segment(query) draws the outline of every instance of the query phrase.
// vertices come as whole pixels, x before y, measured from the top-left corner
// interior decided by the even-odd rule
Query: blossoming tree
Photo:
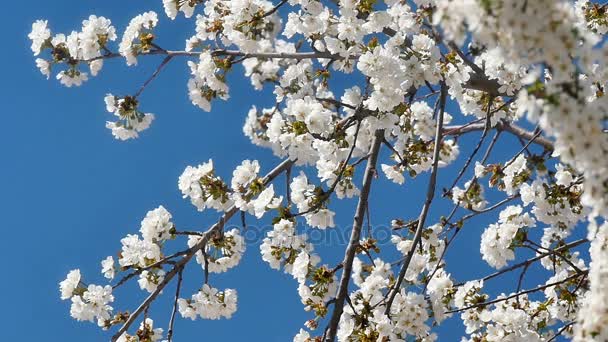
[[[151,54],[165,57],[143,85],[132,94],[105,95],[105,106],[114,119],[105,125],[118,141],[137,138],[154,123],[154,115],[143,111],[139,97],[169,63],[186,62],[192,71],[186,86],[191,102],[205,111],[212,111],[212,102],[230,99],[226,74],[243,72],[255,89],[273,88],[276,104],[270,108],[252,107],[245,116],[243,131],[253,144],[270,149],[283,161],[274,166],[261,166],[257,160],[245,160],[235,168],[230,181],[215,172],[213,160],[187,167],[177,181],[179,189],[199,212],[221,212],[217,223],[200,231],[186,231],[172,223],[172,215],[161,206],[146,213],[139,232],[124,236],[116,261],[111,255],[101,262],[105,285],[89,284],[76,268],[60,284],[61,298],[71,301],[70,315],[76,320],[96,322],[102,329],[110,329],[112,341],[172,341],[177,317],[209,319],[230,318],[237,309],[237,290],[214,288],[212,274],[228,272],[239,263],[247,245],[240,229],[225,229],[226,223],[235,216],[272,217],[273,226],[260,246],[261,257],[271,268],[289,273],[297,282],[297,294],[311,317],[294,336],[294,341],[429,341],[438,338],[432,328],[447,319],[459,317],[466,328],[466,341],[548,341],[565,336],[577,341],[607,341],[608,335],[608,135],[605,131],[608,103],[604,88],[608,78],[608,55],[603,36],[608,29],[608,6],[587,1],[545,0],[333,0],[162,0],[166,17],[150,11],[135,16],[120,36],[109,19],[92,15],[68,35],[52,32],[46,20],[36,20],[29,35],[38,68],[48,78],[53,74],[66,87],[82,85],[110,59],[122,59],[131,67]],[[427,191],[419,197],[419,216],[392,220],[392,244],[402,257],[389,261],[374,237],[373,227],[364,230],[375,180],[381,176],[404,188],[424,173]],[[481,233],[480,255],[496,272],[479,279],[454,279],[445,253],[472,218],[480,214],[498,218]],[[350,236],[339,264],[325,264],[306,233],[316,229],[342,229]],[[178,16],[190,17],[195,31],[183,49],[154,34],[156,25],[167,25]],[[148,294],[137,308],[121,308],[112,291],[133,280]],[[170,323],[162,329],[147,312],[160,295],[174,297]],[[186,264],[199,263],[205,279],[196,293],[183,293],[181,284]],[[519,271],[519,286],[505,285],[504,294],[494,297],[484,293],[484,282]],[[488,163],[495,148],[508,135],[521,141],[502,162]],[[536,264],[547,270],[545,278],[534,288],[520,287],[529,267]],[[437,201],[450,201],[452,210],[433,223],[427,216]],[[353,198],[357,200],[356,212],[333,212],[331,200]],[[459,165],[448,184],[437,184],[443,166]],[[459,149],[458,138],[473,134],[478,141],[474,148]],[[334,215],[352,217],[352,227],[334,228]],[[275,180],[283,174],[288,179],[286,192],[275,191]],[[484,194],[490,187],[503,198],[490,204]],[[336,74],[346,74],[350,84],[335,84]],[[534,256],[520,260],[525,250]],[[177,291],[166,291],[170,283]]]

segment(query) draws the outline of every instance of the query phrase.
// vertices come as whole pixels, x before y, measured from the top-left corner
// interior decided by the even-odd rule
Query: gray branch
[[[371,188],[372,180],[376,172],[376,164],[381,144],[384,138],[384,130],[377,130],[374,137],[363,180],[361,193],[356,210],[350,240],[345,253],[344,259],[342,263],[343,269],[339,286],[336,298],[334,302],[334,307],[325,338],[325,342],[333,342],[336,336],[341,315],[342,316],[345,299],[348,295],[348,286],[351,275],[353,262],[359,242],[365,214],[368,204],[368,200]]]

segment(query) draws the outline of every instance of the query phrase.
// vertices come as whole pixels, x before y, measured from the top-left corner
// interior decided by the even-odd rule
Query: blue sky
[[[121,237],[138,231],[140,221],[147,211],[162,204],[171,212],[178,227],[204,230],[219,217],[213,212],[198,213],[179,193],[176,180],[186,166],[213,158],[219,174],[229,180],[233,167],[248,158],[260,159],[264,173],[280,161],[269,152],[253,146],[242,133],[244,118],[251,105],[270,106],[273,100],[270,91],[254,92],[237,70],[231,81],[231,101],[215,102],[211,113],[202,112],[190,104],[186,91],[188,70],[184,60],[175,59],[141,97],[141,109],[157,114],[152,127],[137,140],[126,142],[115,141],[103,124],[111,117],[105,112],[103,97],[106,92],[123,95],[135,92],[159,62],[160,58],[140,58],[139,68],[128,68],[122,60],[108,61],[100,75],[79,88],[66,89],[53,79],[47,82],[35,67],[27,36],[35,19],[47,18],[53,32],[69,32],[80,27],[81,20],[93,13],[111,18],[121,34],[131,17],[143,11],[156,10],[160,15],[158,43],[167,48],[181,49],[193,30],[193,23],[182,20],[171,22],[163,14],[161,1],[34,1],[7,1],[1,15],[0,25],[3,36],[1,99],[5,120],[0,137],[0,206],[2,213],[1,255],[5,268],[0,294],[4,308],[0,313],[3,329],[3,340],[104,341],[110,336],[92,324],[76,322],[69,317],[69,303],[59,300],[58,284],[71,268],[80,268],[86,280],[93,283],[103,282],[98,263],[108,255],[116,255]],[[241,264],[232,271],[211,277],[211,283],[218,288],[236,288],[239,293],[239,309],[232,320],[210,321],[177,320],[175,341],[219,340],[227,341],[248,340],[284,341],[290,339],[310,316],[302,309],[297,292],[297,283],[289,276],[271,269],[260,259],[258,241],[250,245]],[[427,178],[422,176],[399,188],[381,177],[373,186],[371,211],[372,225],[385,226],[395,217],[412,218],[419,213]],[[481,261],[479,253],[479,234],[485,226],[497,218],[498,212],[471,221],[449,254],[448,271],[461,281],[489,273],[490,269]],[[118,310],[132,310],[146,294],[132,286],[116,292]],[[171,286],[151,311],[156,324],[166,329],[173,290]],[[350,230],[355,201],[333,202],[339,230]],[[184,294],[190,294],[201,284],[202,272],[195,264],[185,275]],[[341,259],[345,245],[318,246],[324,261],[333,264]],[[455,320],[440,329],[441,340],[453,340],[453,336],[462,332],[461,324]],[[430,224],[452,207],[445,199],[431,208]],[[498,155],[512,155],[517,142],[506,136],[497,151]],[[448,187],[454,176],[444,176],[458,168],[441,169],[439,187]],[[257,222],[249,217],[250,229],[268,229],[267,221]],[[475,143],[477,134],[461,140],[463,150]],[[533,286],[536,277],[533,273],[523,285]],[[185,242],[176,242],[177,249]]]

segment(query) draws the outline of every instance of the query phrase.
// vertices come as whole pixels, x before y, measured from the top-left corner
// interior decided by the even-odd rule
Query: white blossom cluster
[[[321,259],[314,251],[314,246],[308,242],[306,234],[297,235],[294,222],[282,218],[279,222],[275,223],[272,230],[268,232],[260,247],[262,258],[274,269],[280,270],[282,266],[285,273],[291,274],[299,283],[298,292],[307,311],[312,310],[318,315],[323,316],[326,309],[326,304],[333,296],[337,287],[336,277],[327,267],[327,265],[317,266]]]
[[[479,211],[485,208],[488,202],[485,199],[485,192],[483,186],[476,181],[469,181],[464,184],[464,188],[462,189],[456,186],[452,189],[452,199],[455,204],[471,209]]]
[[[227,187],[222,180],[214,175],[213,160],[206,162],[195,167],[191,166],[187,166],[183,173],[179,176],[178,186],[184,198],[189,198],[192,203],[199,211],[203,211],[207,207],[222,211],[232,205],[227,192]]]
[[[132,19],[126,29],[119,46],[119,51],[122,56],[126,58],[127,65],[137,65],[137,57],[136,59],[137,53],[149,51],[152,47],[151,42],[154,38],[154,35],[150,31],[158,24],[158,18],[156,13],[152,11],[138,15]]]
[[[325,194],[317,194],[316,192],[317,188],[312,184],[309,183],[306,175],[302,171],[299,176],[295,177],[290,184],[291,198],[300,213],[305,213],[304,216],[308,224],[314,227],[324,229],[328,227],[334,227],[334,217],[335,213],[329,209],[323,207],[323,199],[319,199]],[[321,208],[311,211],[312,209],[318,207],[320,203]]]
[[[237,292],[233,289],[228,289],[221,291],[206,284],[205,283],[199,291],[192,295],[191,299],[178,298],[178,309],[182,317],[194,320],[198,316],[204,319],[210,319],[231,318],[232,314],[237,310]]]
[[[228,87],[223,80],[223,76],[218,74],[218,68],[213,58],[209,52],[201,52],[198,64],[191,61],[188,62],[193,77],[188,82],[188,90],[189,96],[193,104],[208,112],[212,109],[210,102],[212,98],[220,97],[225,100],[229,99],[228,91]]]
[[[223,273],[239,264],[246,247],[244,239],[240,234],[238,229],[233,229],[224,233],[221,237],[212,239],[207,245],[206,243],[205,252],[199,250],[196,255],[196,261],[204,268],[213,273]],[[193,248],[201,239],[194,235],[190,235],[188,242],[188,246]]]
[[[163,334],[164,330],[161,328],[154,328],[154,322],[151,318],[147,318],[141,323],[139,328],[134,335],[130,335],[127,333],[122,334],[117,340],[117,342],[135,342],[146,341],[155,342],[163,340]]]
[[[357,258],[354,262],[353,282],[360,288],[350,296],[354,299],[352,305],[345,306],[337,337],[339,341],[349,341],[355,338],[381,340],[406,340],[410,335],[425,341],[432,341],[436,339],[436,335],[431,335],[427,323],[429,318],[428,303],[422,294],[401,290],[396,296],[390,310],[390,315],[385,314],[386,306],[378,304],[383,302],[385,293],[389,286],[390,279],[393,275],[389,264],[378,258],[374,259],[372,265],[367,265]],[[369,307],[374,308],[370,313]]]
[[[313,0],[162,0],[165,13],[172,21],[180,15],[191,19],[193,29],[183,51],[167,49],[152,32],[162,19],[152,10],[131,18],[116,48],[109,44],[119,38],[109,19],[90,15],[79,32],[52,35],[46,20],[36,20],[29,35],[35,57],[38,69],[49,79],[52,68],[65,64],[55,77],[67,87],[78,86],[99,72],[107,58],[124,58],[130,67],[146,54],[166,57],[135,95],[105,97],[106,110],[117,117],[105,124],[117,140],[133,139],[149,127],[156,116],[140,111],[138,97],[166,64],[184,57],[188,67],[187,95],[192,104],[209,113],[214,99],[230,99],[229,74],[241,66],[254,89],[274,95],[270,105],[249,107],[242,131],[253,144],[270,149],[275,156],[292,161],[299,170],[288,180],[284,195],[278,193],[279,187],[260,175],[260,163],[246,159],[234,169],[230,184],[217,175],[212,161],[185,168],[178,181],[179,191],[201,212],[209,208],[231,217],[235,212],[260,218],[271,215],[273,225],[260,246],[261,258],[274,269],[282,269],[296,280],[304,309],[315,314],[293,341],[320,340],[313,332],[331,312],[341,312],[336,337],[340,341],[368,341],[437,340],[432,328],[459,311],[467,334],[463,341],[545,341],[562,334],[578,341],[604,341],[607,337],[606,268],[608,197],[608,97],[605,93],[608,68],[604,34],[608,31],[608,6],[586,0],[440,0],[386,1],[351,0],[328,2]],[[186,270],[180,261],[195,260],[205,271],[205,284],[188,299],[178,298],[178,311],[185,318],[229,319],[237,309],[237,292],[233,289],[220,290],[208,284],[208,273],[223,273],[239,265],[247,245],[238,228],[224,230],[225,221],[206,233],[176,230],[171,213],[161,206],[149,212],[141,223],[140,235],[126,234],[116,261],[111,256],[101,261],[102,275],[111,281],[122,272],[130,272],[117,285],[136,276],[140,289],[157,295],[169,278]],[[341,230],[333,200],[358,198],[366,207],[371,190],[358,181],[366,164],[365,179],[372,181],[379,176],[400,186],[410,187],[409,179],[427,173],[435,195],[437,166],[451,173],[467,142],[461,135],[483,130],[477,147],[444,195],[455,209],[429,226],[426,212],[408,222],[394,219],[392,240],[400,257],[395,263],[385,261],[371,231],[353,247],[355,255],[334,267],[324,264],[305,231],[297,232],[304,220],[312,228]],[[482,259],[499,272],[522,267],[520,286],[532,261],[543,265],[544,285],[533,291],[545,295],[501,294],[488,305],[491,295],[483,293],[484,279],[457,283],[444,259],[449,245],[472,217],[500,209],[499,220],[482,231],[480,249]],[[77,320],[96,321],[103,329],[125,323],[128,314],[113,312],[112,286],[85,285],[76,269],[60,284],[61,298],[72,301],[71,315]],[[121,334],[120,341],[159,341],[164,333],[146,316],[135,335]],[[492,162],[491,151],[507,133],[519,139],[518,154]],[[585,252],[572,249],[568,240],[582,224],[589,224],[590,261]],[[167,240],[187,235],[187,250],[173,255],[166,250]],[[345,275],[347,295],[341,311],[336,310],[341,269],[353,270]],[[516,264],[518,247],[534,251],[530,264]],[[543,224],[539,243],[531,241],[536,225]],[[469,167],[474,165],[474,178],[458,183]],[[507,198],[493,205],[493,191]],[[415,192],[411,198],[425,200]]]
[[[85,321],[96,322],[101,327],[105,327],[113,309],[109,304],[115,300],[112,294],[112,287],[108,285],[104,286],[91,284],[86,287],[81,281],[81,272],[77,269],[69,272],[66,279],[60,283],[61,300],[71,299],[71,306],[70,313],[73,318],[79,321]]]
[[[117,40],[116,30],[109,19],[92,15],[82,22],[81,32],[73,31],[68,35],[60,33],[53,36],[48,26],[48,22],[44,20],[38,20],[32,26],[32,31],[28,36],[32,42],[31,48],[35,56],[49,49],[51,59],[36,58],[36,64],[42,74],[49,78],[51,74],[51,70],[54,65],[65,64],[67,68],[57,73],[56,77],[65,87],[79,86],[88,79],[88,73],[79,68],[79,64],[88,64],[91,75],[96,76],[103,66],[102,54],[108,42]]]
[[[535,226],[535,220],[527,213],[522,213],[523,210],[521,206],[509,206],[500,213],[499,223],[490,225],[483,233],[481,237],[481,245],[480,249],[483,259],[490,265],[496,268],[501,268],[505,266],[507,262],[515,258],[514,250],[521,241],[517,241],[517,234],[524,228]]]
[[[143,113],[138,110],[138,102],[136,98],[129,96],[122,98],[118,98],[111,94],[107,94],[104,100],[106,105],[106,109],[109,113],[113,113],[119,119],[114,122],[110,121],[106,122],[106,127],[111,130],[113,136],[117,139],[122,140],[126,140],[139,137],[139,132],[148,129],[154,119],[154,115],[149,113]]]
[[[261,218],[267,210],[278,208],[282,200],[282,196],[275,196],[273,184],[265,188],[257,176],[259,165],[257,161],[244,161],[242,165],[236,168],[233,175],[232,188],[225,184],[221,178],[215,175],[212,160],[194,167],[188,165],[178,180],[178,186],[185,198],[189,197],[192,203],[199,211],[203,211],[207,207],[222,211],[226,210],[234,204],[241,210]]]

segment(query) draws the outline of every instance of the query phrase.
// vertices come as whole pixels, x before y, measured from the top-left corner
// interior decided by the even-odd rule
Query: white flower
[[[338,341],[343,342],[347,342],[353,331],[355,327],[355,322],[353,318],[349,315],[345,313],[341,316],[339,323],[337,335]]]
[[[302,171],[298,176],[294,178],[290,184],[291,196],[292,201],[297,206],[299,211],[303,212],[309,209],[308,200],[309,197],[313,196],[313,192],[315,188],[314,185],[308,183],[308,180],[306,176]]]
[[[72,296],[72,305],[70,311],[72,317],[79,321],[89,321],[93,322],[96,317],[99,326],[104,326],[106,320],[110,319],[110,313],[113,308],[107,305],[115,300],[112,294],[112,287],[108,285],[102,286],[90,284],[82,296]]]
[[[523,173],[527,170],[527,162],[524,154],[520,154],[519,156],[506,167],[503,169],[504,176],[503,180],[505,185],[505,192],[509,195],[514,195],[521,184],[521,182],[515,180],[515,178]]]
[[[492,224],[482,233],[480,250],[484,260],[497,269],[505,266],[509,260],[513,260],[515,257],[512,245],[513,240],[520,228],[527,227],[533,227],[535,223],[528,213],[522,214],[522,210],[521,206],[509,206],[500,213],[499,224]]]
[[[605,313],[608,307],[608,297],[606,291],[606,287],[608,275],[608,266],[607,262],[608,254],[608,223],[604,222],[599,228],[594,219],[589,226],[589,234],[592,239],[590,250],[591,258],[591,263],[589,269],[589,284],[590,288],[581,301],[582,306],[577,316],[574,332],[575,337],[573,340],[578,342],[589,341],[600,341],[608,339],[608,318]],[[588,337],[594,337],[592,340]]]
[[[292,272],[293,277],[300,283],[305,282],[308,272],[308,268],[310,261],[309,255],[306,251],[302,250],[298,255],[295,260],[293,265]]]
[[[467,181],[464,186],[464,190],[456,186],[452,190],[452,199],[454,203],[466,208],[472,209],[478,211],[484,209],[488,202],[485,199],[485,191],[483,186],[477,182]]]
[[[32,25],[32,30],[27,37],[32,41],[31,48],[36,57],[41,51],[42,47],[47,40],[51,37],[51,31],[47,27],[47,20],[36,20]]]
[[[277,198],[274,197],[274,188],[272,183],[271,185],[261,192],[256,199],[251,202],[251,208],[250,212],[256,216],[256,218],[260,218],[263,216],[267,209],[277,208],[282,200],[282,196]]]
[[[81,86],[83,82],[88,81],[88,75],[86,72],[82,72],[75,69],[71,69],[67,71],[60,71],[56,76],[60,83],[67,87],[77,86]]]
[[[225,82],[216,75],[219,70],[210,52],[205,51],[200,54],[198,63],[191,61],[187,62],[191,71],[192,77],[188,82],[188,91],[190,99],[192,103],[205,111],[210,111],[211,107],[210,102],[212,98],[218,97],[225,100],[229,98],[229,89]]]
[[[310,334],[306,331],[302,329],[300,329],[300,331],[294,337],[293,342],[308,342],[310,338]]]
[[[315,212],[308,214],[305,216],[308,224],[312,226],[317,228],[324,229],[328,227],[333,227],[335,226],[334,222],[334,218],[335,212],[328,209],[320,209]]]
[[[90,60],[101,56],[101,51],[104,46],[100,45],[101,43],[105,44],[109,41],[113,41],[117,39],[116,30],[112,25],[110,20],[104,17],[99,17],[92,15],[87,20],[82,21],[82,31],[78,35],[78,48],[83,60]],[[90,63],[91,73],[95,76],[103,64],[103,59],[96,59]]]
[[[120,123],[112,122],[108,121],[107,123],[106,121],[106,128],[110,129],[112,133],[113,136],[117,139],[122,140],[126,140],[138,137],[138,133],[134,130],[126,128],[121,124]]]
[[[155,117],[153,114],[147,113],[139,113],[136,108],[133,112],[123,113],[120,105],[125,99],[116,100],[114,96],[108,94],[104,99],[107,110],[114,109],[114,114],[120,119],[116,122],[106,122],[106,128],[110,129],[115,138],[121,140],[126,140],[138,137],[140,132],[149,128]],[[114,104],[110,103],[115,100]]]
[[[126,58],[127,64],[129,66],[137,64],[137,60],[136,56],[140,49],[134,47],[133,43],[140,35],[145,30],[150,30],[154,28],[158,21],[157,13],[150,11],[138,15],[132,19],[126,29],[122,39],[119,45],[119,53]]]
[[[203,255],[202,251],[197,252],[196,256],[196,260],[204,269],[208,264],[208,271],[212,273],[222,273],[238,265],[246,248],[245,240],[240,234],[238,229],[235,228],[228,231],[224,232],[222,237],[218,239],[214,239],[208,242],[205,247],[207,258]],[[197,244],[200,240],[200,237],[196,236],[189,236],[188,245],[191,248]]]
[[[233,177],[231,183],[231,188],[235,191],[241,191],[241,187],[244,187],[257,178],[260,168],[260,166],[257,160],[249,161],[251,160],[244,160],[233,172]]]
[[[73,295],[74,290],[78,288],[81,279],[80,270],[76,269],[69,272],[66,279],[58,284],[60,285],[61,299],[63,300],[71,298]]]
[[[110,280],[114,278],[115,274],[115,267],[114,260],[112,256],[108,256],[106,259],[102,260],[101,265],[102,267],[102,271],[101,271],[105,278],[110,279]]]
[[[397,184],[401,185],[404,183],[405,179],[403,174],[404,168],[401,166],[392,166],[385,164],[381,164],[381,168],[382,170],[385,174],[387,178]]]
[[[171,238],[171,229],[173,228],[173,224],[171,221],[172,215],[162,206],[161,206],[147,213],[145,218],[141,222],[141,226],[140,231],[143,238],[145,240],[153,242],[161,242]]]
[[[165,271],[161,269],[153,269],[151,270],[145,270],[141,273],[139,277],[138,282],[140,289],[145,290],[150,293],[154,292],[157,288],[159,284],[163,281],[165,275]]]
[[[428,334],[430,327],[424,323],[429,319],[428,313],[427,302],[423,295],[412,292],[405,292],[405,290],[401,290],[397,295],[391,307],[391,320],[395,321],[395,325],[401,330],[410,335],[417,336],[424,336]]]
[[[206,284],[204,284],[200,291],[194,294],[189,301],[180,298],[178,301],[178,309],[181,315],[185,318],[195,319],[197,314],[204,319],[211,319],[230,318],[237,308],[237,291],[232,289],[227,289],[222,292],[215,288],[213,288]]]
[[[47,60],[39,58],[38,57],[35,61],[37,66],[41,73],[47,77],[47,79],[49,79],[51,72],[51,65]]]
[[[106,106],[106,110],[111,113],[115,113],[118,110],[117,105],[116,97],[114,95],[110,94],[106,94],[106,95],[104,98],[104,102]]]
[[[558,185],[562,185],[566,187],[570,185],[573,181],[572,173],[569,172],[562,164],[558,164],[556,167],[557,170],[555,174],[556,182]]]
[[[119,260],[120,267],[127,267],[131,266],[144,267],[148,266],[150,262],[160,261],[161,255],[161,251],[158,245],[148,240],[140,240],[137,235],[130,234],[121,240],[122,246],[122,251]]]
[[[292,257],[298,255],[303,250],[311,254],[313,250],[313,246],[307,243],[305,234],[300,235],[296,235],[295,227],[293,221],[282,219],[277,223],[273,225],[273,230],[268,232],[260,247],[260,251],[262,255],[262,259],[268,263],[270,267],[277,270],[284,266],[287,273],[292,273],[294,260]],[[311,259],[316,259],[309,256],[309,263],[312,263]]]
[[[480,163],[477,160],[475,163],[474,174],[475,172],[475,177],[480,178],[481,178],[485,175],[486,171],[485,170],[485,166]]]
[[[89,62],[89,66],[90,70],[92,76],[97,76],[100,70],[102,69],[103,65],[103,61],[102,59],[99,59]]]
[[[308,128],[309,132],[326,136],[330,133],[332,129],[331,125],[332,117],[331,119],[332,112],[325,110],[315,110],[306,115],[305,122]]]
[[[192,204],[201,212],[208,207],[214,208],[218,211],[223,211],[232,205],[232,201],[229,198],[228,193],[226,193],[225,185],[219,177],[215,177],[213,173],[213,163],[211,159],[207,162],[194,167],[188,165],[178,180],[178,186],[184,198],[190,198]]]
[[[154,328],[154,321],[150,318],[145,318],[145,320],[141,323],[137,332],[135,336],[132,336],[127,333],[123,333],[117,340],[117,342],[127,342],[140,341],[139,336],[145,336],[146,340],[150,342],[157,342],[161,340],[163,336],[163,328]]]
[[[163,0],[163,4],[165,12],[166,12],[167,16],[173,20],[177,17],[178,11],[178,1],[176,0]]]

